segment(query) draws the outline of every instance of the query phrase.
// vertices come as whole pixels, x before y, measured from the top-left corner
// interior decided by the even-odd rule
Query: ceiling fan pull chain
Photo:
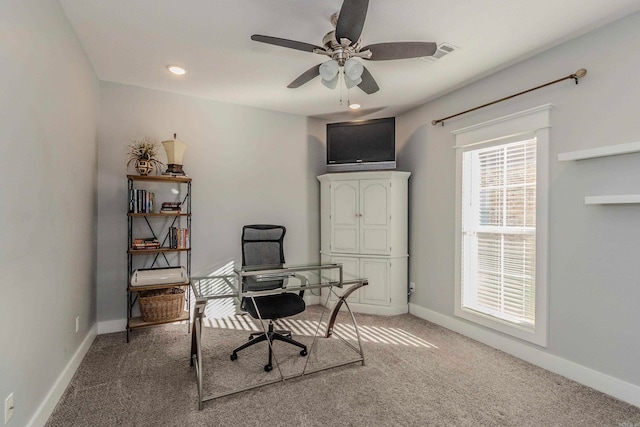
[[[342,80],[343,68],[342,70],[342,66],[338,75],[339,81],[338,83],[340,88],[340,101],[339,105],[342,106],[343,104],[343,86],[341,81],[339,80]]]

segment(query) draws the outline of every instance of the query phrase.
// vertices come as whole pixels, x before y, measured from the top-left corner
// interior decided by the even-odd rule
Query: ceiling
[[[317,78],[295,90],[285,87],[296,77],[311,67],[327,60],[324,56],[251,41],[252,33],[295,40],[321,46],[323,36],[332,29],[330,16],[341,9],[342,0],[59,0],[71,24],[78,36],[100,80],[132,85],[232,103],[303,115],[330,118],[362,117],[368,112],[376,112],[376,116],[391,116],[422,103],[546,49],[640,9],[640,0],[392,0],[371,0],[361,39],[364,45],[395,41],[431,41],[453,45],[459,49],[433,62],[417,59],[365,62],[381,89],[369,96],[359,89],[329,90]],[[187,74],[179,77],[169,74],[166,68],[171,63],[187,68]],[[361,113],[349,113],[346,99],[362,104]]]

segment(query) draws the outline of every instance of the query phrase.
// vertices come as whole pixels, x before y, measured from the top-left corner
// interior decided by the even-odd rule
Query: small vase
[[[140,175],[145,176],[149,174],[153,169],[152,163],[147,160],[143,159],[138,159],[135,164],[135,168]]]

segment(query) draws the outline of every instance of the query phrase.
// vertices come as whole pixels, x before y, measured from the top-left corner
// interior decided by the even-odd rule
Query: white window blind
[[[535,327],[536,239],[536,137],[525,140],[465,151],[462,160],[462,250],[461,268],[462,310],[469,310],[529,329]]]

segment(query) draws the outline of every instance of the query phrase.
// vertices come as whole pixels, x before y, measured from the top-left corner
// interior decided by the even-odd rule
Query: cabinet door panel
[[[385,180],[366,180],[360,182],[360,253],[367,254],[389,254],[389,198],[390,196],[389,181]]]
[[[359,249],[359,244],[358,239],[359,219],[357,215],[359,200],[358,195],[359,185],[358,181],[333,182],[331,189],[332,201],[332,207],[331,211],[332,219],[332,231],[331,229],[332,243],[331,249],[333,252],[352,253],[357,253]]]
[[[333,263],[342,264],[343,268],[343,280],[345,281],[360,278],[359,273],[359,259],[350,257],[331,257],[331,262]],[[347,298],[347,302],[359,302],[359,294],[360,290],[357,290]],[[338,288],[334,288],[334,291],[340,295],[349,287],[345,287],[342,289]],[[338,299],[333,293],[330,297],[330,301],[335,301]]]
[[[360,272],[361,276],[368,279],[368,285],[360,289],[361,293],[360,299],[360,303],[389,306],[389,260],[365,258],[360,260]]]

